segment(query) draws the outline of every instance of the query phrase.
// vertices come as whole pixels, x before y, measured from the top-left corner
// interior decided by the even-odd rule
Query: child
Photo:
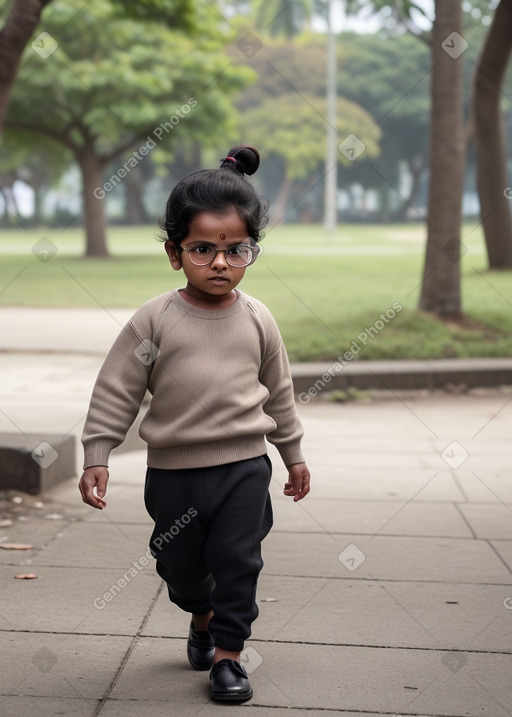
[[[310,476],[300,449],[303,430],[295,409],[292,383],[285,348],[274,320],[265,305],[236,289],[248,266],[257,259],[267,203],[243,177],[258,170],[260,154],[250,146],[233,147],[219,169],[196,171],[179,182],[170,194],[162,227],[168,235],[164,245],[173,269],[185,272],[186,286],[157,297],[142,306],[123,329],[106,358],[95,385],[82,438],[85,455],[84,471],[79,486],[84,502],[100,510],[105,507],[109,452],[123,441],[148,388],[153,397],[139,433],[148,444],[145,505],[155,524],[150,543],[158,574],[166,581],[170,600],[192,615],[187,646],[188,661],[196,670],[210,670],[213,700],[243,703],[254,694],[239,657],[258,612],[255,600],[257,578],[262,567],[261,542],[273,524],[269,493],[272,466],[266,454],[265,437],[276,446],[289,472],[283,493],[298,501],[309,493]]]

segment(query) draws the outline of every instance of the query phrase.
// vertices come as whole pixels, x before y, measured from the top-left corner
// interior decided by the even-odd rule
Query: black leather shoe
[[[215,649],[213,636],[207,631],[199,631],[195,629],[194,621],[191,621],[187,645],[187,655],[189,662],[194,669],[199,670],[207,670],[211,668]]]
[[[228,659],[222,659],[213,666],[210,673],[210,678],[212,682],[212,699],[217,701],[236,702],[242,702],[250,699],[253,695],[253,691],[251,687],[244,667],[234,660]]]

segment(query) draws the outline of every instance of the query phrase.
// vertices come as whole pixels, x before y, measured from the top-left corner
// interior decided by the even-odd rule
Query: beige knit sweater
[[[303,462],[300,445],[303,432],[296,410],[287,355],[278,329],[268,309],[260,302],[237,290],[238,300],[227,308],[219,310],[200,309],[188,303],[176,289],[149,301],[137,311],[118,336],[99,373],[92,396],[82,438],[85,455],[84,468],[95,465],[108,465],[110,451],[122,442],[135,419],[147,390],[152,394],[149,408],[138,431],[148,446],[147,461],[150,467],[172,469],[212,466],[250,458],[266,453],[265,436],[277,447],[286,466]]]

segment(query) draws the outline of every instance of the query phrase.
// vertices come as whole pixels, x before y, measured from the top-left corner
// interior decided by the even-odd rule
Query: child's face
[[[168,241],[164,244],[172,266],[176,271],[182,268],[188,281],[187,288],[192,289],[196,295],[207,295],[211,298],[218,297],[220,300],[230,294],[243,278],[247,267],[234,267],[228,264],[224,250],[239,244],[250,244],[246,225],[233,207],[220,213],[212,212],[203,212],[199,214],[190,222],[188,235],[182,242],[181,246],[182,250],[178,252],[173,243]],[[206,245],[224,251],[219,251],[209,264],[199,265],[193,263],[188,250],[200,245]]]

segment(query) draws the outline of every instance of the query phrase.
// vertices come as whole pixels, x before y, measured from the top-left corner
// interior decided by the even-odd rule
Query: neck
[[[210,309],[214,310],[226,308],[237,302],[237,294],[234,289],[225,295],[214,295],[203,292],[188,282],[185,288],[179,290],[179,291],[183,298],[191,304],[199,308]]]

